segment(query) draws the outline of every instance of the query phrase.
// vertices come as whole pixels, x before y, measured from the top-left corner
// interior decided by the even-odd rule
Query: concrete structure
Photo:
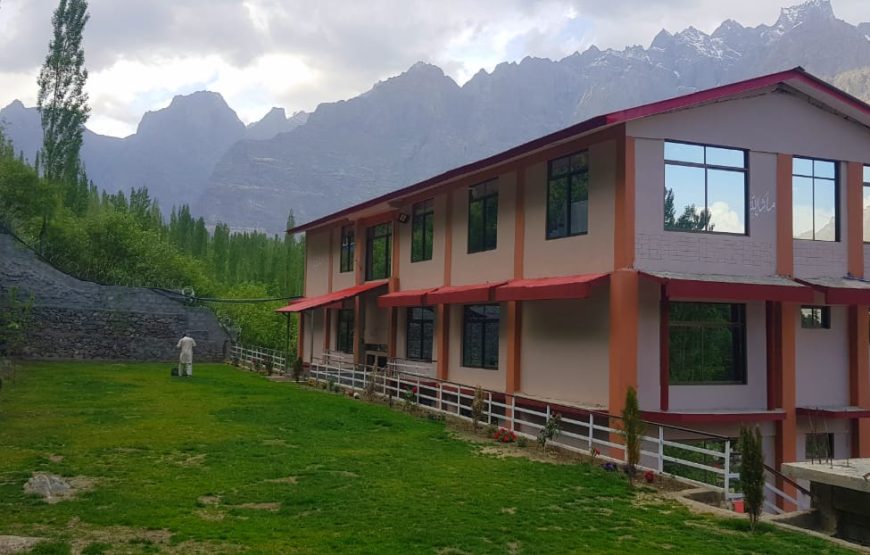
[[[870,459],[854,459],[852,460],[836,460],[828,462],[814,462],[788,463],[783,465],[783,473],[793,479],[809,481],[813,500],[813,507],[816,511],[816,525],[824,531],[838,537],[870,547]]]
[[[303,314],[299,349],[307,363],[339,349],[357,364],[414,358],[441,379],[583,407],[593,407],[620,414],[628,386],[636,386],[645,419],[735,437],[743,424],[761,425],[768,465],[800,460],[822,448],[834,456],[870,456],[870,358],[868,320],[870,285],[862,281],[870,258],[865,255],[865,187],[870,181],[870,107],[798,68],[596,118],[290,230],[307,233],[306,299],[281,310]],[[374,238],[387,228],[391,242]]]

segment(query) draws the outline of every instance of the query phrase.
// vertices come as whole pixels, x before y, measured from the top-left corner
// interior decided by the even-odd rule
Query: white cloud
[[[723,20],[731,17],[746,25],[774,22],[781,4],[798,3],[802,0],[757,1],[753,0],[536,0],[441,0],[372,0],[365,2],[331,0],[90,0],[91,19],[85,33],[86,60],[92,76],[88,88],[94,102],[91,127],[98,131],[119,134],[131,133],[144,111],[167,105],[173,95],[207,87],[223,94],[246,122],[259,117],[275,104],[291,110],[312,110],[319,102],[339,100],[364,92],[376,81],[397,74],[419,60],[434,62],[461,84],[482,68],[490,71],[501,61],[517,61],[528,55],[558,59],[593,44],[620,49],[629,44],[647,45],[662,27],[675,32],[691,25],[710,32]],[[35,76],[48,48],[51,15],[58,0],[1,0],[0,9],[0,106],[18,98],[32,105],[36,95]],[[854,23],[870,19],[866,0],[832,0],[838,16]]]
[[[745,233],[744,217],[740,214],[732,209],[728,203],[723,201],[716,201],[711,204],[709,208],[710,214],[710,221],[715,231],[720,232],[741,233]]]

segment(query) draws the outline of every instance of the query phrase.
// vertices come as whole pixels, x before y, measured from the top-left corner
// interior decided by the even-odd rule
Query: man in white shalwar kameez
[[[179,364],[179,375],[183,377],[188,376],[192,376],[193,348],[197,345],[194,339],[190,337],[188,333],[185,333],[183,337],[178,341],[177,348],[181,349]]]

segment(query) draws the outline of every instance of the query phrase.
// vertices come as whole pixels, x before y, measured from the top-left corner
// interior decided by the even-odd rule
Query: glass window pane
[[[863,220],[864,224],[863,229],[863,242],[870,242],[870,186],[863,186]]]
[[[797,175],[808,176],[813,176],[813,161],[810,159],[795,157],[793,159],[793,174]]]
[[[670,142],[665,142],[665,160],[679,161],[702,164],[704,163],[704,146]]]
[[[421,357],[420,347],[421,345],[421,331],[419,323],[415,322],[410,322],[408,326],[407,339],[407,356],[411,359],[416,359]]]
[[[870,184],[870,166],[865,165],[863,169],[863,179],[864,183],[869,184]]]
[[[739,172],[709,169],[707,174],[708,180],[708,209],[710,213],[710,219],[708,230],[713,231],[745,234],[745,172]]]
[[[588,174],[584,172],[571,177],[570,197],[570,234],[584,233],[588,231]]]
[[[481,201],[474,201],[469,206],[469,213],[468,244],[469,252],[477,252],[483,250],[483,206]]]
[[[565,236],[567,232],[568,206],[567,200],[568,180],[567,176],[562,178],[552,179],[549,184],[548,199],[548,211],[547,234],[547,238],[560,237]]]
[[[431,213],[426,216],[423,234],[424,234],[424,239],[423,260],[432,260],[433,241],[434,233],[434,217]]]
[[[570,157],[570,170],[574,172],[586,169],[588,164],[587,159],[587,150],[579,153],[575,154]]]
[[[482,328],[483,324],[479,322],[466,322],[464,333],[463,354],[463,364],[466,366],[481,366],[483,357],[482,351],[483,347]]]
[[[704,190],[705,172],[704,168],[698,168],[667,164],[665,168],[665,181],[666,193],[665,216],[665,229],[704,229],[703,225],[699,223],[699,216],[705,208],[705,194]]]
[[[484,356],[483,366],[489,368],[498,368],[499,342],[499,325],[498,321],[490,322],[485,323]]]
[[[706,164],[739,168],[745,168],[745,155],[744,151],[735,149],[729,149],[713,147],[706,147]]]
[[[813,239],[813,179],[802,177],[793,177],[793,237],[799,239]]]
[[[432,350],[434,334],[434,324],[431,322],[427,322],[422,325],[421,350],[420,358],[427,360],[432,360]]]
[[[832,180],[835,176],[835,163],[830,161],[826,161],[814,160],[814,176],[817,177],[831,178]]]
[[[495,249],[497,245],[497,232],[498,210],[498,196],[491,196],[486,199],[485,204],[486,213],[484,218],[486,227],[484,231],[485,235],[484,242],[484,248],[488,250]]]
[[[835,182],[827,179],[817,179],[813,181],[815,186],[814,195],[814,223],[815,239],[823,241],[836,241],[836,201]]]
[[[550,175],[553,177],[561,176],[567,173],[569,169],[569,157],[565,157],[551,161],[550,166]]]

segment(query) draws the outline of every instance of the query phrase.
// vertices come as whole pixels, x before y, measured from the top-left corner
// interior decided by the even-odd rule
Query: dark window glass
[[[468,237],[468,252],[472,253],[496,249],[497,244],[498,192],[496,179],[473,186],[469,190]]]
[[[433,202],[431,199],[413,205],[412,213],[411,261],[415,262],[433,259],[432,258],[434,227],[434,213]]]
[[[432,350],[434,331],[434,311],[432,307],[415,307],[407,309],[407,347],[406,358],[414,360],[432,361]]]
[[[815,460],[825,460],[834,458],[834,434],[830,433],[806,433],[805,459],[812,461]]]
[[[588,150],[565,157],[550,161],[548,165],[547,229],[547,238],[550,239],[588,233]]]
[[[830,307],[824,306],[803,306],[801,309],[801,327],[808,329],[830,329],[831,325],[830,314]]]
[[[665,142],[665,181],[664,224],[665,230],[682,231],[699,231],[746,234],[747,188],[746,154],[744,150],[671,142]]]
[[[793,157],[793,238],[821,241],[839,241],[839,222],[837,172],[836,162],[805,158]]]
[[[355,233],[352,225],[342,227],[341,232],[340,261],[340,272],[348,272],[354,270],[354,253]]]
[[[354,310],[350,309],[340,309],[338,313],[337,346],[338,350],[345,353],[353,353],[354,329]]]
[[[390,277],[391,273],[392,227],[392,222],[376,225],[368,228],[367,232],[366,255],[366,280],[384,279]]]
[[[669,361],[670,381],[674,384],[719,383],[745,383],[746,371],[746,342],[745,305],[741,304],[673,302],[669,304]]]
[[[463,320],[463,366],[494,369],[498,369],[499,333],[500,305],[470,305],[464,307]]]

